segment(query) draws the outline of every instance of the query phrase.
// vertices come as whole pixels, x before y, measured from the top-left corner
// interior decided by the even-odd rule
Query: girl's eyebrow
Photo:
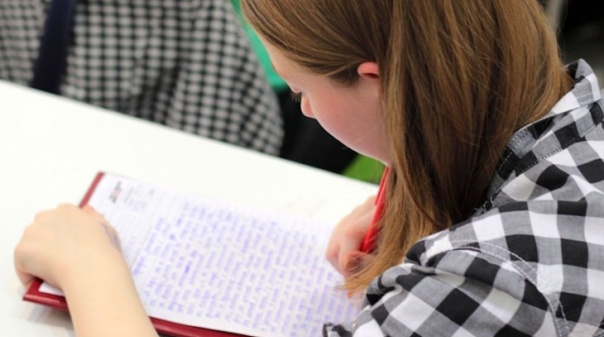
[[[277,67],[275,65],[271,59],[270,64],[273,69],[279,76],[284,77],[281,74],[281,73]]]
[[[275,72],[280,77],[284,80],[287,81],[287,77],[286,75],[285,77],[280,68],[276,67],[272,60],[271,59],[270,64]]]

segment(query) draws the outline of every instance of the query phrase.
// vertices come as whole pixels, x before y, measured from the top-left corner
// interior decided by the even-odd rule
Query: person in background
[[[350,295],[363,297],[363,308],[354,322],[325,322],[323,336],[601,336],[604,332],[604,211],[604,102],[599,84],[589,65],[583,59],[564,66],[560,58],[557,41],[537,0],[455,0],[421,1],[381,0],[241,0],[244,13],[265,44],[277,72],[300,98],[303,114],[317,119],[326,130],[352,149],[382,161],[388,169],[375,206],[372,198],[344,218],[332,234],[326,256],[343,275]],[[36,276],[64,290],[78,336],[151,336],[156,335],[135,291],[129,271],[106,231],[103,219],[92,210],[66,205],[39,214],[16,248],[15,268],[24,285]],[[90,286],[100,290],[87,298]]]
[[[257,58],[228,3],[220,0],[199,0],[179,1],[171,0],[125,1],[28,0],[22,1],[0,0],[0,78],[148,120],[189,132],[273,155],[278,155],[283,142],[283,128],[277,100],[260,67]]]

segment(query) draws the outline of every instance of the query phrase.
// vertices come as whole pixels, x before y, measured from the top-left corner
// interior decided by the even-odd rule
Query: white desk
[[[78,203],[97,171],[104,170],[203,194],[297,214],[307,214],[335,222],[368,196],[376,192],[376,186],[352,180],[333,174],[204,139],[147,122],[0,81],[0,328],[5,336],[74,336],[72,326],[67,314],[22,301],[21,296],[24,290],[13,272],[13,250],[21,235],[24,227],[30,223],[37,211],[54,207],[61,202]]]

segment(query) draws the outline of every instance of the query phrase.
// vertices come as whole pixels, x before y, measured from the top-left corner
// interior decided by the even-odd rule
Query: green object
[[[383,171],[385,167],[382,163],[378,161],[368,157],[362,155],[358,155],[356,159],[344,170],[343,175],[351,178],[360,180],[372,183],[379,183],[381,179]]]
[[[232,7],[237,15],[248,38],[266,74],[269,83],[275,92],[281,92],[288,89],[287,83],[274,71],[268,54],[264,46],[256,33],[245,20],[242,15],[239,0],[231,0]]]

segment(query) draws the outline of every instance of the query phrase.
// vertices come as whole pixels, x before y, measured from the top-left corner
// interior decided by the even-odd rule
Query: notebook
[[[166,335],[180,337],[222,337],[231,336],[300,337],[320,335],[324,322],[340,323],[353,320],[359,312],[359,305],[336,287],[342,283],[341,277],[323,257],[328,238],[335,224],[327,224],[315,219],[294,216],[232,203],[207,196],[188,193],[119,175],[99,172],[93,181],[79,206],[89,205],[105,216],[119,234],[123,253],[144,306],[158,332]],[[67,304],[61,292],[37,279],[27,290],[24,300],[46,305],[57,309],[68,310]]]

